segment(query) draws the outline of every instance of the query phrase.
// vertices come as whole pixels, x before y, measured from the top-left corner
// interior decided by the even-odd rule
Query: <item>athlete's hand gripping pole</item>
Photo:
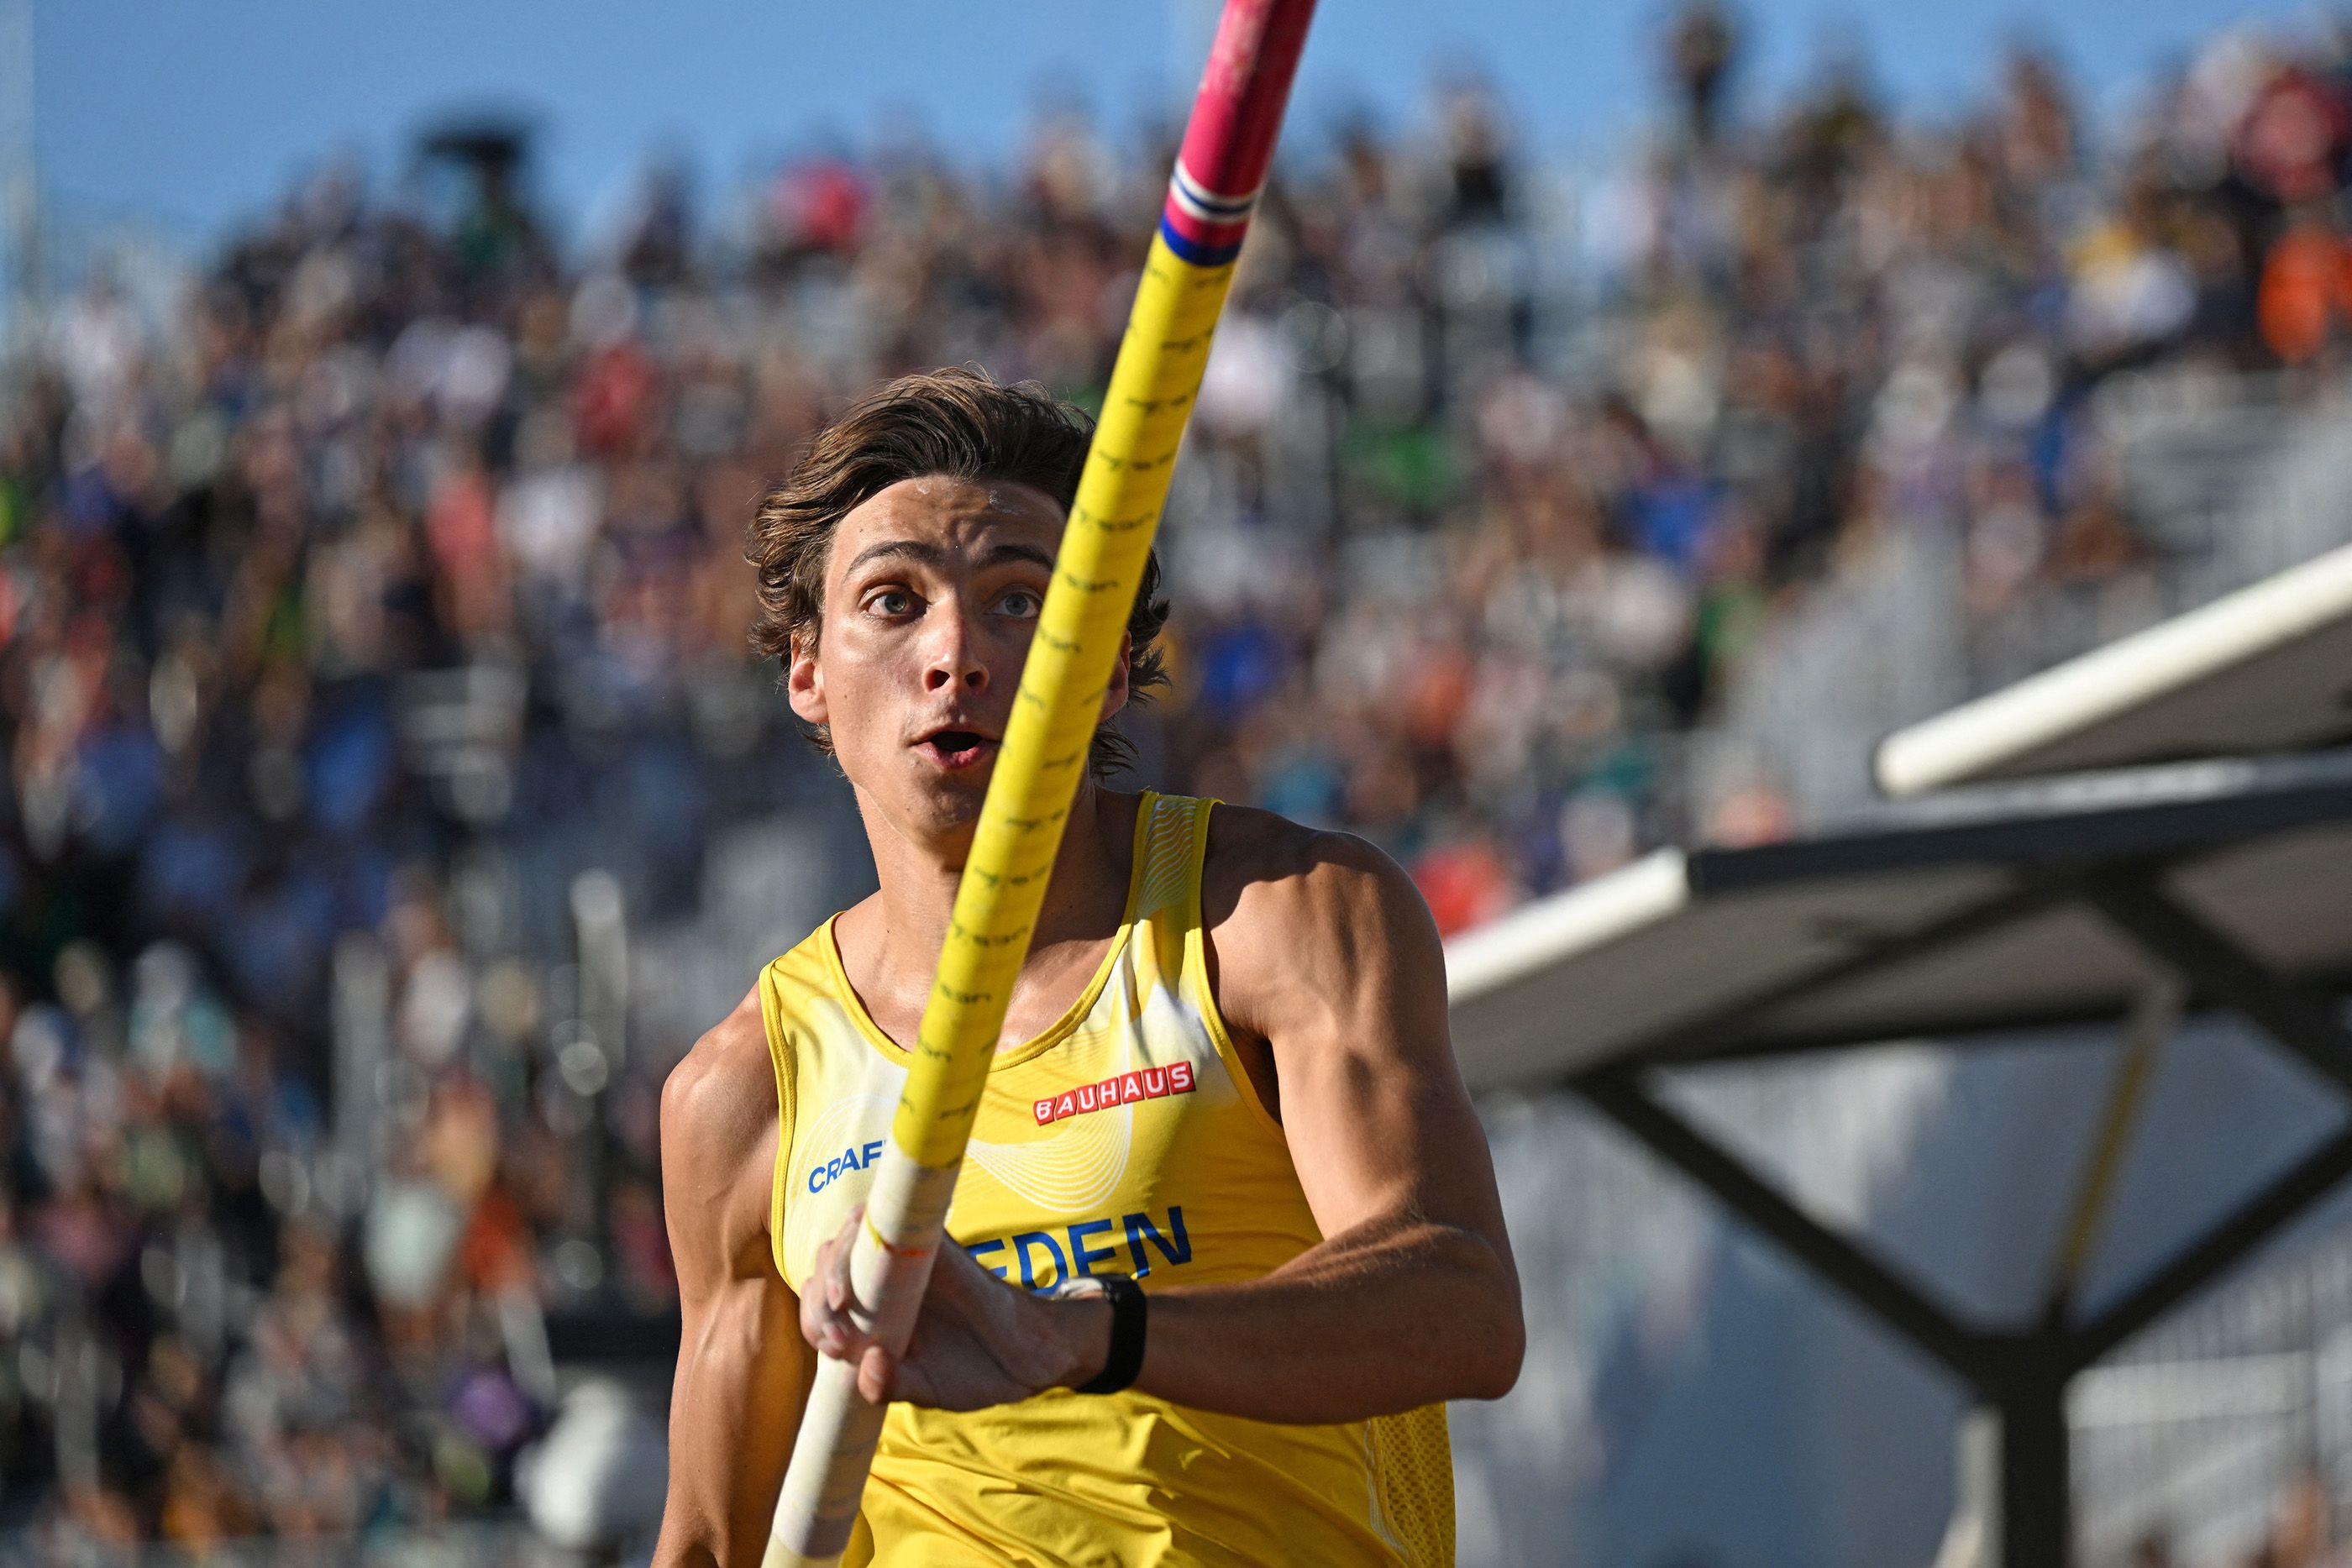
[[[1138,588],[1243,237],[1266,171],[1315,0],[1227,0],[1065,533],[959,892],[901,1101],[853,1249],[850,1273],[858,1302],[871,1304],[865,1327],[897,1354],[908,1344],[1016,976],[1023,963]],[[861,1398],[852,1362],[821,1358],[776,1511],[763,1568],[835,1563],[850,1540],[884,1411]]]

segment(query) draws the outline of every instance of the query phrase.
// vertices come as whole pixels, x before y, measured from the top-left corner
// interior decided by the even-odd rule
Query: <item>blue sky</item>
[[[1076,90],[1114,131],[1132,125],[1139,104],[1180,99],[1204,52],[1214,0],[35,0],[37,137],[45,183],[66,208],[92,217],[140,219],[193,241],[270,204],[297,170],[339,150],[391,168],[416,125],[444,109],[488,106],[527,110],[541,128],[540,188],[562,215],[573,216],[628,179],[652,148],[682,150],[709,186],[732,186],[757,158],[826,138],[862,143],[892,117],[912,118],[957,157],[996,161],[1015,148],[1041,84]],[[1597,153],[1633,131],[1658,99],[1655,61],[1662,0],[1325,0],[1303,69],[1294,123],[1307,131],[1357,104],[1400,121],[1417,111],[1434,71],[1450,61],[1475,62],[1497,83],[1530,142]],[[2308,5],[2222,0],[1913,0],[1857,5],[1836,0],[1744,0],[1751,99],[1786,89],[1830,47],[1858,45],[1897,100],[1927,110],[1955,106],[1987,81],[2004,42],[2023,30],[2055,45],[2095,105],[2112,105],[2193,41],[2236,19],[2307,26]]]

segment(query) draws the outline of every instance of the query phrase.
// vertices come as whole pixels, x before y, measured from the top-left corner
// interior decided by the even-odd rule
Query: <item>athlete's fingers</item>
[[[892,1395],[894,1379],[891,1357],[887,1349],[877,1343],[866,1347],[857,1364],[857,1382],[861,1396],[871,1404],[886,1403]]]
[[[863,1207],[854,1208],[839,1234],[821,1245],[814,1271],[817,1288],[803,1292],[801,1315],[803,1337],[823,1354],[845,1360],[856,1354],[865,1338],[851,1314],[855,1295],[850,1278],[850,1259],[857,1227],[862,1219]]]
[[[852,1257],[856,1234],[864,1215],[864,1205],[853,1206],[841,1230],[833,1240],[824,1272],[826,1301],[833,1313],[845,1322],[856,1301],[851,1272]]]
[[[827,1242],[820,1246],[815,1276],[811,1282],[812,1287],[802,1293],[800,1304],[801,1326],[804,1339],[813,1346],[826,1354],[838,1354],[836,1346],[838,1336],[837,1311],[826,1300],[829,1288],[829,1276],[824,1272],[833,1243]]]
[[[801,1320],[803,1335],[812,1344],[823,1349],[825,1332],[835,1310],[829,1302],[831,1256],[835,1244],[829,1239],[820,1244],[810,1283],[801,1295]]]
[[[850,1270],[855,1240],[864,1215],[863,1203],[853,1207],[833,1243],[826,1276],[828,1301],[836,1311],[845,1312],[850,1310],[854,1298]]]
[[[846,1358],[855,1347],[855,1327],[842,1312],[819,1301],[812,1312],[804,1312],[806,1336],[822,1354],[836,1358]]]

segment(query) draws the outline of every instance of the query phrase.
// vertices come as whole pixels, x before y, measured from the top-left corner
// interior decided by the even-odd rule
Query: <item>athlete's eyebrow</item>
[[[944,568],[950,553],[937,544],[917,539],[885,539],[873,544],[857,553],[845,569],[844,576],[852,576],[870,562],[898,557],[933,569]],[[1013,541],[1003,541],[992,545],[982,556],[979,566],[988,568],[1016,560],[1033,563],[1049,571],[1055,566],[1053,555],[1039,547]]]
[[[939,546],[924,541],[909,539],[889,539],[877,542],[860,551],[845,568],[845,576],[852,575],[871,561],[894,557],[907,558],[921,565],[938,567],[946,560],[946,552]]]
[[[1055,568],[1055,560],[1052,554],[1036,546],[1009,541],[994,544],[982,558],[981,565],[986,567],[998,565],[1009,560],[1020,560],[1035,564],[1049,571]]]

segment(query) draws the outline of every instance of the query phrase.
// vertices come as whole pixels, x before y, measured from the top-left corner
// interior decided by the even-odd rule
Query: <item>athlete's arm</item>
[[[749,1568],[761,1560],[780,1486],[806,1395],[812,1359],[797,1326],[797,1301],[773,1265],[769,1236],[770,1181],[777,1138],[776,1092],[757,993],[702,1038],[671,1073],[661,1097],[661,1139],[665,1208],[682,1306],[682,1336],[672,1396],[667,1499],[654,1561],[657,1568]]]
[[[1155,1291],[1139,1387],[1180,1404],[1280,1422],[1358,1419],[1447,1399],[1500,1397],[1517,1379],[1525,1343],[1519,1290],[1485,1135],[1462,1084],[1450,1046],[1442,945],[1424,904],[1406,875],[1381,852],[1349,835],[1313,832],[1263,812],[1221,808],[1215,812],[1203,893],[1220,1008],[1264,1097],[1279,1117],[1297,1176],[1325,1240],[1257,1281]]]
[[[1263,812],[1218,810],[1203,896],[1218,963],[1218,1002],[1261,1092],[1279,1115],[1301,1186],[1326,1239],[1256,1281],[1155,1290],[1150,1299],[1145,1359],[1135,1387],[1181,1405],[1279,1423],[1345,1422],[1460,1397],[1498,1398],[1516,1381],[1525,1344],[1518,1289],[1486,1145],[1450,1052],[1442,947],[1420,894],[1391,861],[1358,839],[1311,832]],[[1004,1285],[953,1245],[941,1247],[908,1355],[898,1365],[849,1322],[846,1259],[855,1219],[821,1252],[814,1276],[826,1283],[802,1302],[803,1333],[827,1354],[856,1358],[864,1394],[964,1409],[1090,1380],[1108,1355],[1111,1312],[1101,1300],[1048,1301]]]

